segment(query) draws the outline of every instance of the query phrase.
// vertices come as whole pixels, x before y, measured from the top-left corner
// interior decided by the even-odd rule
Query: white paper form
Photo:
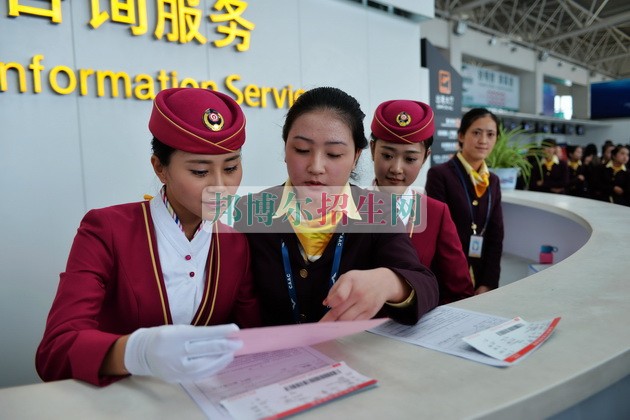
[[[181,384],[185,390],[199,406],[209,419],[232,419],[229,413],[221,404],[221,400],[293,377],[331,364],[335,361],[310,347],[304,347],[239,356],[224,370],[212,377],[203,380]]]
[[[506,322],[509,319],[447,306],[438,306],[438,307],[424,315],[417,324],[410,326],[391,321],[369,330],[370,332],[416,345],[450,354],[486,364],[496,366],[509,366],[511,363],[496,359],[481,353],[465,342],[463,338]]]

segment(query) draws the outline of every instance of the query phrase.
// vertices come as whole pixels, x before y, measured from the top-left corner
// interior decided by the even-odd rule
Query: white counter
[[[561,316],[562,320],[549,340],[520,364],[506,368],[492,367],[367,333],[363,333],[315,346],[334,359],[346,361],[352,368],[379,381],[377,388],[322,406],[298,416],[304,419],[329,419],[350,418],[373,419],[422,418],[458,419],[462,418],[515,419],[545,418],[560,412],[630,375],[630,334],[627,322],[630,318],[630,208],[582,199],[538,193],[516,191],[504,194],[505,208],[541,210],[571,221],[581,229],[585,244],[573,239],[576,251],[548,269],[484,295],[457,302],[454,306],[505,317],[521,316],[526,320],[535,321]],[[178,387],[150,379],[128,378],[102,390],[76,381],[65,381],[0,389],[0,411],[5,418],[173,418],[192,419],[204,417],[193,401]],[[519,222],[519,230],[541,223],[538,219]]]

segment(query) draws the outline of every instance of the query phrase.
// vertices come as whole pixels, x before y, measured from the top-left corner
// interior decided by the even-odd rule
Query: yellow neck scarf
[[[332,214],[328,213],[318,220],[305,220],[305,217],[297,224],[291,214],[289,217],[290,223],[302,247],[304,259],[310,261],[315,261],[320,258],[333,235],[337,224],[343,219],[343,213],[331,212],[337,214]]]
[[[287,217],[301,245],[301,252],[304,259],[313,262],[320,258],[333,235],[338,224],[345,218],[356,220],[361,220],[361,216],[355,204],[349,183],[345,185],[340,195],[348,198],[344,200],[340,200],[331,208],[326,209],[326,213],[319,217],[315,214],[305,214],[299,210],[291,181],[287,180],[278,209],[274,214],[273,218]]]
[[[490,175],[486,163],[482,162],[480,169],[477,171],[468,163],[460,152],[457,156],[469,175],[475,189],[476,197],[482,197],[486,190],[489,185],[489,177]]]
[[[545,158],[543,163],[548,171],[550,171],[552,168],[554,164],[559,164],[559,160],[557,156],[555,155],[551,158],[553,159],[549,159]]]
[[[613,172],[613,174],[617,174],[620,171],[626,171],[626,167],[625,164],[623,164],[619,166],[614,166],[612,161],[609,161],[606,165],[607,168],[612,168]]]
[[[577,160],[579,161],[569,161],[568,164],[573,170],[577,170],[579,166],[583,165],[582,164],[581,161]]]

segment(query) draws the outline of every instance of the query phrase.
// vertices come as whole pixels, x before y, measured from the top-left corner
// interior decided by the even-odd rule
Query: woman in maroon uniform
[[[74,378],[102,386],[130,374],[155,376],[170,382],[193,380],[211,375],[226,366],[242,343],[228,337],[239,328],[260,325],[259,305],[253,294],[246,237],[214,219],[224,208],[225,197],[236,192],[242,177],[240,149],[245,139],[245,117],[238,104],[226,95],[208,90],[192,89],[167,89],[156,96],[148,128],[154,136],[151,163],[163,186],[159,194],[151,200],[114,206],[87,212],[79,227],[49,315],[43,338],[36,355],[36,366],[39,374],[45,381]]]
[[[453,302],[473,295],[474,291],[469,272],[466,258],[462,250],[461,243],[447,205],[437,200],[422,194],[411,187],[430,153],[434,130],[434,113],[430,106],[422,102],[406,100],[391,100],[380,104],[375,111],[371,126],[372,136],[370,146],[375,172],[374,188],[393,195],[397,208],[397,213],[403,223],[407,226],[407,230],[422,263],[431,269],[436,276],[439,286],[440,304]]]

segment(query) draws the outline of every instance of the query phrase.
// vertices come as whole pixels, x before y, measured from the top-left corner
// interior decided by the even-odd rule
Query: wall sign
[[[463,90],[462,105],[469,108],[482,107],[496,108],[514,111],[518,111],[520,98],[519,96],[520,82],[519,76],[466,64],[462,64],[461,74],[463,81]]]
[[[267,86],[244,82],[240,74],[229,74],[221,80],[199,80],[164,69],[132,74],[114,69],[74,68],[63,63],[48,63],[44,54],[34,52],[28,62],[12,61],[0,56],[0,93],[8,91],[39,94],[45,91],[60,95],[75,94],[100,98],[115,98],[152,100],[160,90],[176,87],[197,87],[222,91],[232,95],[237,102],[245,106],[259,108],[289,108],[297,98],[304,91],[289,84],[282,86]],[[214,47],[223,48],[233,44],[237,52],[248,51],[255,24],[243,17],[249,2],[238,0],[216,0],[207,12],[199,9],[199,0],[89,0],[85,17],[85,24],[94,31],[108,24],[127,25],[132,37],[146,35],[149,31],[149,22],[153,22],[152,35],[158,40],[180,44],[205,44],[210,42],[200,31],[205,15],[220,36],[211,42]],[[8,17],[15,19],[41,19],[43,23],[63,24],[62,0],[52,0],[48,2],[34,2],[30,0],[8,0]]]
[[[462,78],[435,47],[426,39],[422,39],[422,66],[429,69],[430,104],[435,114],[435,131],[431,157],[432,164],[440,164],[449,160],[459,149],[457,131],[460,125],[461,113]]]
[[[164,39],[169,42],[187,43],[194,41],[199,44],[206,44],[208,40],[200,31],[204,11],[198,8],[199,0],[155,0],[155,26],[153,30],[154,37],[160,40]],[[239,0],[216,0],[213,6],[214,12],[207,12],[207,18],[214,23],[220,23],[216,27],[216,31],[222,38],[211,42],[215,47],[222,48],[239,41],[235,46],[236,50],[241,52],[249,50],[251,34],[256,25],[244,18],[243,14],[248,6],[248,2]],[[109,22],[130,26],[130,33],[134,36],[145,35],[148,31],[147,0],[90,0],[91,14],[87,20],[89,26],[96,29]],[[8,0],[8,17],[31,16],[46,18],[52,23],[61,24],[63,21],[61,0],[51,0],[47,6],[36,6],[28,4],[30,0]]]
[[[230,93],[238,103],[246,106],[264,108],[271,106],[278,108],[289,108],[304,90],[288,85],[281,87],[265,86],[243,83],[239,74],[233,74],[226,76],[220,84],[213,80],[198,80],[188,77],[182,77],[175,71],[158,70],[153,73],[143,73],[132,75],[122,71],[86,69],[73,69],[65,65],[45,66],[45,55],[37,54],[31,58],[30,63],[0,62],[0,92],[5,92],[11,89],[23,93],[29,92],[37,94],[42,93],[44,85],[55,93],[61,95],[78,94],[82,96],[152,100],[160,90],[176,87],[192,87],[226,91]]]

